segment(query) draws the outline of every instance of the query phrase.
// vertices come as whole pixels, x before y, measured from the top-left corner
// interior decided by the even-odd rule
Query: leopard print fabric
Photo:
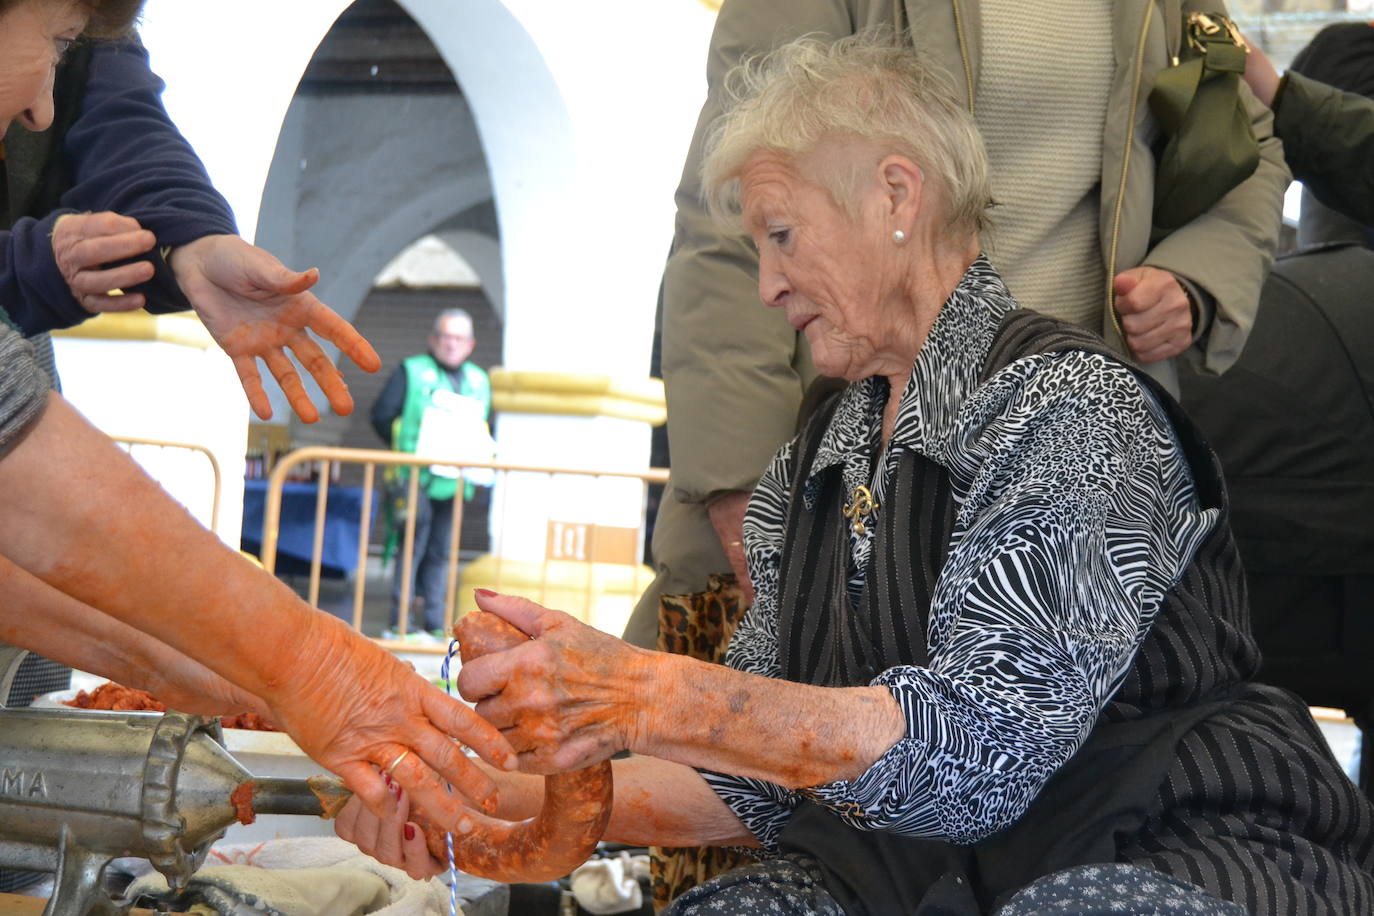
[[[706,591],[682,595],[664,595],[660,602],[658,650],[723,664],[731,635],[747,607],[734,575],[711,575]],[[714,876],[751,862],[752,858],[739,849],[716,847],[650,847],[650,866],[655,913],[661,911],[680,895]]]
[[[707,589],[703,592],[680,595],[663,595],[660,602],[659,625],[657,648],[661,651],[684,655],[713,663],[723,663],[730,636],[747,608],[735,575],[713,575],[709,576]]]

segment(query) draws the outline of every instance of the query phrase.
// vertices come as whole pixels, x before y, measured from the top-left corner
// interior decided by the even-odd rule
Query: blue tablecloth
[[[363,493],[362,488],[331,485],[328,490],[321,559],[322,575],[333,578],[348,577],[356,568]],[[278,573],[297,574],[308,573],[313,549],[317,493],[316,483],[285,483],[283,489],[278,534],[276,569]],[[260,556],[267,489],[267,480],[245,480],[241,549]],[[374,490],[372,496],[372,520],[377,525],[378,493]]]

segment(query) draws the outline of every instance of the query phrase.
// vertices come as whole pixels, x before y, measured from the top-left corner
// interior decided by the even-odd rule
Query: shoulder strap
[[[1080,350],[1103,355],[1121,363],[1125,361],[1099,337],[1075,325],[1060,321],[1028,309],[1018,309],[1008,312],[1003,318],[983,366],[979,382],[984,382],[1013,362],[1029,356],[1072,350]]]

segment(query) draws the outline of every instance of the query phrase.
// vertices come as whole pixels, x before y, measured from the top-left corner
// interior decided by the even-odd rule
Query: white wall
[[[248,406],[230,360],[221,351],[163,342],[53,338],[54,351],[65,397],[96,426],[110,435],[193,444],[209,449],[218,460],[221,477],[220,516],[214,530],[226,544],[236,549],[240,545]],[[213,504],[213,479],[208,460],[199,452],[136,446],[130,451],[135,460],[206,527],[211,527]]]

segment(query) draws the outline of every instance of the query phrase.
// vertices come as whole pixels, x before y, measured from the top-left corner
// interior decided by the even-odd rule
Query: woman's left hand
[[[286,350],[290,350],[320,386],[336,415],[349,415],[354,405],[339,368],[311,336],[311,332],[334,345],[365,372],[376,372],[381,362],[375,351],[357,330],[309,291],[319,281],[318,271],[291,272],[273,255],[233,235],[208,235],[172,250],[168,261],[177,281],[211,335],[232,360],[254,413],[264,421],[272,416],[271,406],[261,382],[257,362],[260,358],[271,371],[293,409],[304,423],[315,423],[320,416]]]
[[[624,749],[632,749],[643,733],[643,720],[652,688],[657,653],[648,652],[586,625],[560,611],[548,609],[525,599],[477,590],[477,606],[502,618],[534,638],[528,643],[465,663],[456,681],[462,697],[476,704],[476,712],[501,731],[520,756],[521,770],[534,773],[564,772],[597,763]]]
[[[1273,64],[1256,43],[1246,38],[1249,52],[1246,56],[1243,78],[1257,98],[1266,106],[1272,108],[1280,81],[1280,77]]]

